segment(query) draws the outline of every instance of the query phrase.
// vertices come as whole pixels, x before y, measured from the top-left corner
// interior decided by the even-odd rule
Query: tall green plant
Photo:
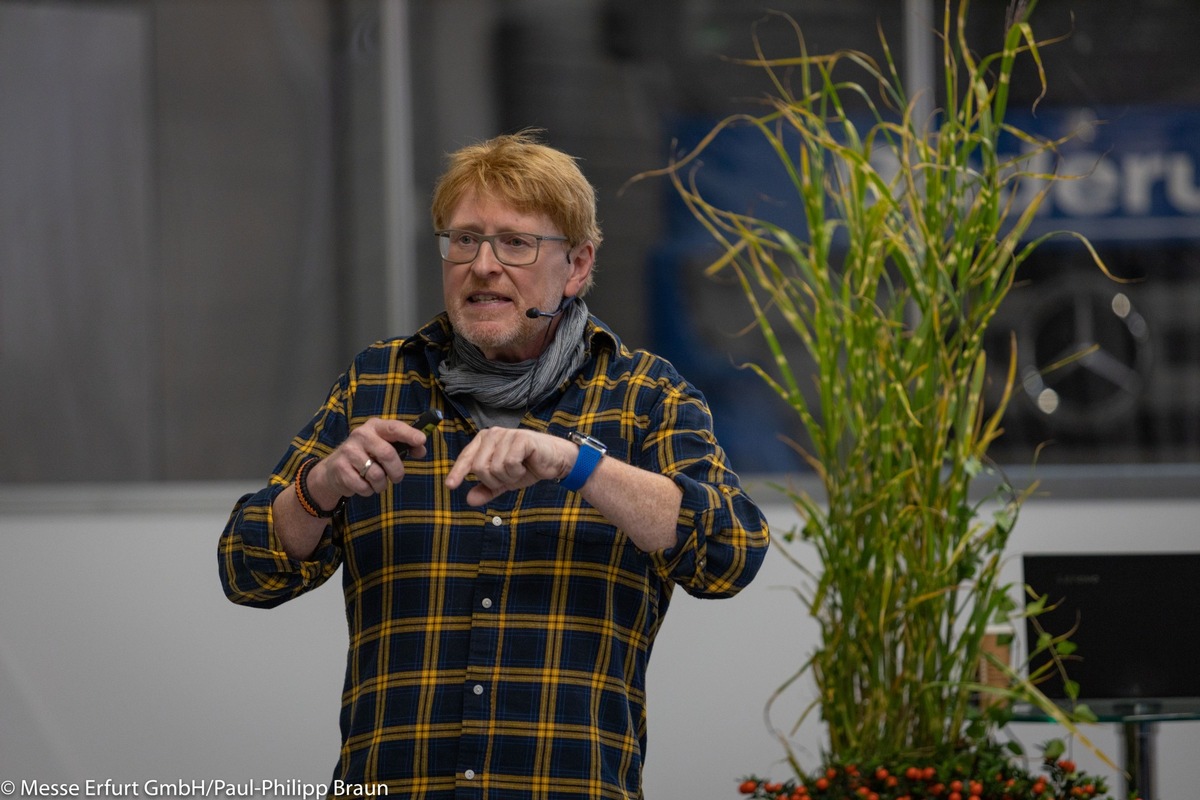
[[[796,677],[811,673],[819,690],[815,705],[828,729],[829,758],[845,762],[896,755],[931,754],[987,734],[972,703],[985,628],[995,620],[1011,618],[1015,603],[1000,576],[1002,556],[1025,494],[1009,490],[984,506],[969,491],[998,435],[1015,372],[1015,351],[1008,365],[999,403],[987,409],[985,331],[1012,286],[1017,267],[1046,239],[1024,237],[1055,175],[1027,175],[1019,161],[1002,158],[998,145],[1002,132],[1013,135],[1035,151],[1054,147],[1005,122],[1010,79],[1019,56],[1033,64],[1044,81],[1038,46],[1028,21],[1035,2],[1014,4],[999,51],[977,59],[966,42],[967,0],[945,0],[941,34],[945,87],[933,118],[917,118],[883,34],[883,63],[857,51],[810,55],[794,20],[799,56],[769,59],[761,50],[744,64],[764,70],[776,91],[765,114],[737,114],[720,122],[694,149],[661,172],[724,249],[709,271],[736,274],[774,360],[751,366],[793,408],[809,437],[801,452],[824,486],[824,499],[785,489],[804,519],[797,535],[816,550],[821,568],[801,591],[820,627],[820,644]],[[701,197],[691,169],[720,133],[734,126],[752,126],[772,148],[804,214],[804,230],[791,230],[737,209],[717,208]],[[812,374],[800,374],[786,353],[797,340],[811,361]],[[1041,188],[1026,204],[1015,206],[1016,183],[1032,177]]]

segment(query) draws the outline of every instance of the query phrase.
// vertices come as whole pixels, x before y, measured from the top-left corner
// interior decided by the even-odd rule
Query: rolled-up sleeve
[[[354,369],[339,377],[321,408],[295,438],[273,472],[266,487],[237,501],[219,540],[218,550],[219,572],[225,595],[234,603],[267,608],[278,605],[324,583],[340,567],[342,556],[336,531],[341,520],[335,517],[326,528],[313,555],[307,560],[293,559],[287,555],[275,531],[271,504],[282,491],[294,491],[293,479],[306,458],[327,456],[347,435],[346,397],[352,395]]]
[[[220,539],[218,551],[220,577],[225,594],[232,601],[239,604],[267,608],[276,606],[324,583],[337,569],[341,562],[340,549],[335,546],[332,525],[327,527],[312,557],[303,561],[289,557],[278,540],[273,528],[271,504],[280,491],[289,490],[290,484],[276,482],[257,493],[245,495],[237,501]]]
[[[700,391],[688,385],[665,394],[657,410],[655,431],[647,437],[643,452],[656,470],[672,478],[683,493],[675,546],[650,555],[660,573],[684,588],[691,595],[702,597],[729,597],[749,584],[760,568],[769,544],[769,526],[760,509],[742,489],[739,478],[731,469],[713,433],[711,415]]]

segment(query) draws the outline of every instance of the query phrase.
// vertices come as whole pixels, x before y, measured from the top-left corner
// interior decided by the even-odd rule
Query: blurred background
[[[939,3],[854,0],[580,0],[564,3],[547,0],[138,0],[27,2],[0,0],[0,414],[0,482],[228,480],[264,476],[355,353],[374,340],[408,333],[441,309],[440,274],[426,205],[446,152],[497,133],[540,126],[550,143],[576,156],[597,187],[606,240],[590,307],[633,344],[666,355],[708,395],[737,469],[754,474],[796,470],[802,465],[778,436],[795,434],[795,422],[739,363],[765,355],[737,288],[700,275],[714,250],[662,178],[628,183],[638,172],[663,166],[725,113],[753,108],[768,87],[762,71],[726,60],[751,54],[756,33],[769,56],[797,53],[796,33],[767,7],[793,15],[813,52],[851,47],[877,53],[883,32],[912,88],[937,80]],[[1034,19],[1037,35],[1062,40],[1042,50],[1049,82],[1044,98],[1032,67],[1014,89],[1016,119],[1040,134],[1080,133],[1064,150],[1060,168],[1086,177],[1056,186],[1039,229],[1065,228],[1089,234],[1114,270],[1138,282],[1116,285],[1100,276],[1078,242],[1059,239],[1027,266],[996,331],[993,353],[1003,363],[1010,330],[1017,333],[1022,383],[995,455],[1003,463],[1028,464],[1042,442],[1042,465],[1188,465],[1200,454],[1200,181],[1199,17],[1187,1],[1043,0]],[[699,176],[715,197],[748,203],[778,182],[756,142],[733,140],[710,153]],[[1006,2],[976,0],[969,35],[982,53],[999,46]],[[1097,357],[1045,376],[1037,370],[1093,343]]]
[[[769,8],[792,15],[815,53],[854,47],[878,54],[883,32],[911,89],[937,85],[940,1],[908,0],[0,0],[0,543],[0,779],[327,779],[334,761],[346,632],[339,592],[330,586],[266,615],[228,604],[214,574],[216,538],[239,492],[257,488],[355,353],[374,340],[410,333],[443,308],[427,202],[446,153],[494,134],[539,126],[549,143],[576,156],[596,187],[606,237],[589,306],[630,344],[663,353],[709,396],[721,440],[781,533],[797,521],[770,482],[804,481],[802,466],[780,437],[797,435],[795,421],[739,363],[765,357],[738,288],[701,275],[714,250],[661,178],[629,183],[639,172],[664,166],[725,113],[750,109],[769,87],[762,73],[727,60],[753,53],[755,32],[769,56],[796,53],[795,31]],[[1082,178],[1056,185],[1036,228],[1082,231],[1128,284],[1102,279],[1076,241],[1062,238],[1026,265],[996,327],[992,353],[1002,363],[1015,334],[1021,382],[993,456],[1016,473],[1037,457],[1044,490],[1027,504],[1011,551],[1195,550],[1200,487],[1200,24],[1193,0],[1041,0],[1034,18],[1048,80],[1045,95],[1029,67],[1013,87],[1013,119],[1045,136],[1075,133],[1058,167]],[[754,586],[719,605],[677,596],[648,674],[651,724],[647,798],[730,797],[741,774],[786,775],[780,747],[763,721],[763,702],[802,663],[815,631],[788,588],[797,574],[773,552]],[[740,205],[778,199],[777,180],[756,144],[734,136],[707,155],[697,178],[714,199]],[[1200,782],[1200,721],[1162,726],[1158,760],[1163,799],[1189,800]],[[1006,1],[973,0],[969,38],[982,53],[999,46]],[[811,722],[796,733],[802,755],[815,755],[821,731]],[[1115,758],[1121,751],[1115,731],[1107,725],[1091,734]],[[1075,747],[1075,759],[1119,787],[1117,775]],[[1065,370],[1042,369],[1090,346],[1095,354]],[[1050,728],[1033,724],[1020,733],[1032,753]],[[784,728],[804,696],[775,716]]]

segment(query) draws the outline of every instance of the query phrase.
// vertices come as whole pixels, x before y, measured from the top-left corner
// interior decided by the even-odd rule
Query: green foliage
[[[1023,238],[1054,175],[1028,175],[1018,161],[1001,159],[1000,134],[1013,134],[1035,153],[1055,147],[1005,123],[1009,80],[1018,57],[1042,66],[1028,18],[1033,2],[1014,7],[998,51],[980,59],[965,39],[967,0],[946,0],[941,33],[945,87],[932,118],[917,118],[884,37],[882,64],[860,52],[808,54],[800,28],[788,17],[776,21],[794,27],[800,55],[743,61],[769,75],[776,92],[761,115],[738,114],[721,121],[698,146],[662,172],[724,250],[708,272],[736,275],[772,356],[770,363],[749,365],[791,406],[808,436],[797,448],[820,479],[825,497],[784,489],[804,521],[791,538],[815,549],[821,568],[799,592],[820,627],[820,645],[792,680],[811,674],[819,693],[813,705],[828,729],[828,758],[834,763],[866,763],[883,758],[915,759],[964,742],[986,743],[996,720],[977,712],[982,641],[988,624],[1012,618],[1015,602],[999,574],[1005,547],[1027,493],[1006,486],[985,504],[971,497],[972,480],[986,471],[988,446],[1001,434],[1001,420],[1013,383],[1016,350],[1010,356],[999,405],[986,407],[987,358],[983,335],[1013,284],[1015,271],[1042,241]],[[714,207],[700,195],[691,171],[715,138],[734,126],[751,126],[771,146],[804,214],[804,231],[789,230],[740,210]],[[1013,206],[1017,183],[1032,178],[1042,187],[1023,208]],[[1047,713],[1059,713],[1015,674],[1011,696],[1034,697]],[[793,364],[787,354],[800,345],[806,365]],[[1064,656],[1063,640],[1050,637],[1044,645]]]

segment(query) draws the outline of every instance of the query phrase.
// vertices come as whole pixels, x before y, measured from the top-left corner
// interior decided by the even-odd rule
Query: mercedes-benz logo
[[[1028,399],[1051,427],[1072,431],[1095,430],[1129,418],[1146,388],[1153,354],[1147,322],[1131,302],[1124,285],[1110,282],[1098,283],[1075,274],[1039,291],[1040,299],[1026,312],[1017,327],[1018,381]]]

